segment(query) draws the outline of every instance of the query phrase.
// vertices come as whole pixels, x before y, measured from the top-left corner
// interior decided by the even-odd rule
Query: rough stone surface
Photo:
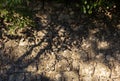
[[[114,30],[111,30],[104,21],[105,20],[99,19],[95,19],[87,18],[86,16],[82,15],[80,16],[77,14],[75,12],[72,8],[65,10],[60,6],[60,8],[56,5],[58,9],[53,8],[53,10],[47,11],[46,9],[45,13],[38,11],[35,16],[38,18],[38,29],[40,30],[30,28],[32,36],[24,37],[13,39],[12,40],[9,36],[5,36],[7,37],[7,42],[6,39],[0,39],[0,81],[120,81],[120,34],[119,25],[117,25],[117,28],[113,27]],[[50,6],[49,9],[51,8]]]

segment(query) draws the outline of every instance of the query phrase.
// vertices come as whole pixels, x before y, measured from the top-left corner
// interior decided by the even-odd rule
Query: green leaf
[[[90,10],[89,9],[88,14],[92,14],[92,10]]]
[[[87,5],[87,9],[91,8],[90,7],[90,5]]]
[[[86,8],[87,7],[83,6],[83,13],[86,13]]]
[[[85,6],[87,3],[87,1],[85,0],[84,2]]]

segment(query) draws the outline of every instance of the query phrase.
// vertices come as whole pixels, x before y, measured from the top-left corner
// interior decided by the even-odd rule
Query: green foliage
[[[3,21],[7,28],[9,33],[12,34],[14,34],[15,30],[16,29],[17,29],[29,26],[34,26],[34,22],[28,17],[30,16],[22,16],[21,14],[17,13],[14,11],[9,12],[8,10],[4,9],[2,10],[0,10],[1,14],[0,12],[0,17],[4,18],[4,21]]]
[[[10,7],[11,7],[16,5],[24,3],[24,2],[28,0],[0,0],[0,7],[7,7],[5,6]]]
[[[82,0],[82,2],[81,11],[86,14],[92,14],[93,13],[93,9],[94,9],[101,5],[102,4],[102,0],[95,0],[97,1],[89,0]]]
[[[76,7],[80,9],[80,13],[81,12],[85,14],[88,14],[89,15],[97,12],[101,10],[98,9],[101,8],[104,10],[112,9],[113,7],[114,5],[115,7],[115,3],[117,5],[120,3],[116,0],[53,0],[58,2],[62,2],[66,3],[66,1],[68,5],[71,6]]]
[[[32,19],[32,13],[29,9],[28,6],[25,5],[29,2],[33,3],[31,2],[34,0],[0,0],[0,17],[4,19],[4,23],[10,32],[14,32],[16,28],[20,28],[30,26],[34,26],[34,23]],[[101,10],[98,10],[101,8],[102,10],[100,11],[105,10],[107,10],[112,8],[115,5],[119,6],[119,2],[116,0],[50,0],[52,1],[54,1],[58,3],[63,3],[67,4],[71,6],[75,5],[75,6],[81,10],[79,11],[85,14],[93,14],[95,11],[95,13]],[[43,0],[45,1],[49,1],[49,0]]]
[[[91,14],[95,12],[95,13],[101,10],[98,9],[101,7],[101,8],[106,10],[107,9],[113,7],[114,3],[113,5],[113,1],[109,0],[110,1],[106,0],[82,0],[82,5],[80,6],[81,8],[81,12],[85,13],[86,14]]]
[[[22,4],[24,0],[1,0],[0,3],[1,7],[0,5],[0,17],[4,19],[3,22],[8,30],[9,35],[10,34],[14,34],[16,29],[19,29],[25,27],[34,26],[34,22],[31,17],[32,13],[30,13],[29,9],[23,4]]]

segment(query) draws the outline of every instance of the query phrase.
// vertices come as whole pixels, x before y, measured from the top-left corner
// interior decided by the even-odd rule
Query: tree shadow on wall
[[[46,35],[41,39],[43,40],[40,40],[37,44],[30,46],[29,50],[27,51],[15,61],[14,62],[14,58],[10,58],[13,56],[9,56],[8,58],[4,56],[4,52],[3,55],[3,56],[5,60],[2,61],[2,58],[1,59],[2,64],[1,65],[5,66],[9,66],[10,64],[10,68],[7,67],[5,71],[3,72],[3,76],[5,80],[3,81],[18,81],[18,79],[16,77],[20,78],[18,77],[20,76],[16,75],[20,73],[25,74],[30,72],[25,71],[25,67],[26,68],[33,63],[35,63],[38,59],[39,61],[39,57],[43,54],[44,54],[45,51],[50,50],[51,50],[51,48],[52,44],[51,46],[52,41],[50,40],[53,38],[49,38],[48,33],[50,32],[48,31]],[[36,56],[28,60],[25,60],[26,58],[30,56],[34,48],[38,46],[43,46],[41,45],[43,42],[47,42],[49,44],[47,45],[43,48],[39,50],[39,51],[36,55]],[[42,78],[39,80],[35,80],[38,81],[49,81],[49,79],[45,78],[42,74]],[[12,77],[12,79],[16,79],[15,80],[11,80],[11,78],[12,74],[14,77]],[[23,79],[24,80],[19,80],[22,81],[27,81]],[[28,81],[32,81],[34,80],[30,80]],[[24,78],[27,77],[26,75]],[[6,65],[4,65],[5,62]],[[2,72],[2,67],[1,70]],[[2,57],[2,55],[0,56]],[[9,62],[10,61],[12,62]]]
[[[120,57],[120,50],[119,52],[120,48],[119,45],[120,47],[120,40],[119,42],[120,38],[120,28],[119,30],[118,26],[120,22],[118,22],[118,20],[114,18],[115,19],[108,19],[110,20],[106,19],[106,21],[104,20],[101,21],[104,23],[104,27],[103,28],[99,27],[99,30],[96,34],[95,32],[95,36],[99,41],[98,42],[94,42],[95,46],[94,48],[96,49],[94,49],[97,54],[99,53],[103,54],[107,61],[110,61],[110,59],[116,60],[116,61],[120,62],[119,55]],[[108,59],[107,56],[110,56]]]
[[[102,53],[105,58],[107,54],[108,55],[111,55],[115,60],[119,61],[119,58],[116,57],[117,52],[119,56],[120,45],[119,38],[120,38],[120,34],[119,29],[115,27],[118,23],[117,24],[113,26],[113,25],[108,24],[108,22],[102,21],[102,22],[106,23],[102,26],[106,26],[104,27],[97,26],[93,23],[90,22],[94,22],[88,18],[87,17],[82,19],[83,18],[81,18],[77,20],[81,22],[75,22],[72,24],[67,23],[69,22],[63,21],[65,22],[58,20],[58,17],[54,17],[55,15],[53,12],[52,14],[49,14],[52,16],[51,21],[48,25],[44,26],[41,25],[42,21],[40,18],[36,18],[37,26],[36,28],[30,29],[39,32],[44,30],[45,31],[47,32],[43,38],[35,44],[31,46],[30,47],[28,51],[27,51],[15,61],[14,60],[12,64],[6,64],[11,66],[5,71],[5,76],[4,76],[6,80],[3,81],[10,81],[11,75],[13,75],[13,77],[18,77],[18,75],[16,73],[20,74],[23,73],[23,75],[25,75],[22,81],[26,81],[24,78],[28,76],[25,76],[30,74],[30,73],[25,71],[25,67],[26,68],[33,63],[34,63],[39,60],[40,56],[46,52],[46,51],[55,52],[63,51],[67,49],[72,50],[71,48],[72,46],[76,46],[77,48],[81,48],[82,42],[84,37],[85,40],[89,39],[90,35],[90,30],[98,29],[99,31],[93,34],[92,36],[94,36],[96,38],[95,41],[91,41],[93,45],[92,46],[93,51],[94,49],[95,55],[95,56],[100,53]],[[31,55],[34,48],[38,46],[41,46],[42,48],[42,43],[43,43],[46,42],[47,44],[46,46],[41,49],[39,49],[39,51],[36,55],[36,56],[26,61],[24,61],[25,59]],[[105,43],[110,45],[108,47],[107,44],[105,49],[98,45],[105,44]],[[45,77],[42,75],[41,74],[40,77],[42,76],[44,77],[40,78],[42,79],[37,81],[50,81],[47,79],[44,80]],[[33,74],[31,72],[31,78],[32,76],[34,77],[39,76],[39,75],[34,76]],[[6,58],[6,60],[11,60],[13,59]],[[19,81],[14,78],[14,81]],[[24,34],[28,34],[26,33],[24,32]],[[23,77],[22,75],[19,75],[22,77]],[[10,38],[9,35],[8,38]],[[89,58],[87,57],[86,57],[84,58]],[[87,60],[90,61],[90,60],[91,59]],[[78,28],[73,28],[76,27]],[[55,14],[57,15],[59,14]],[[98,24],[97,22],[96,24]],[[32,36],[34,36],[33,34]],[[54,49],[53,47],[54,45]],[[92,58],[91,56],[90,58]],[[94,56],[93,58],[95,58]],[[74,25],[76,26],[73,26]],[[26,31],[27,33],[27,30]]]

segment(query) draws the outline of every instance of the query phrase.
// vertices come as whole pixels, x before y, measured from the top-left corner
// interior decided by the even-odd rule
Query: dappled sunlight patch
[[[25,69],[26,71],[31,72],[36,72],[37,71],[37,67],[34,65],[30,65],[26,68]]]
[[[39,31],[35,33],[35,43],[38,44],[40,43],[43,38],[44,40],[44,38],[48,32],[45,30],[41,30],[43,31]]]
[[[117,28],[120,29],[120,24],[119,25],[118,23]]]
[[[54,80],[55,81],[61,81],[62,77],[61,73],[54,71],[49,71],[51,72],[46,72],[46,76],[49,77],[49,78]]]
[[[117,60],[120,61],[120,51],[119,50],[115,52],[114,55]]]
[[[63,50],[65,51],[60,51],[59,54],[66,58],[71,58],[72,56],[72,54],[70,50]]]
[[[19,41],[19,46],[24,46],[28,45],[28,40],[22,39]]]
[[[102,63],[96,62],[90,61],[92,62],[87,63],[83,62],[85,63],[80,63],[80,68],[79,72],[81,80],[88,81],[89,80],[90,81],[94,81],[100,79],[98,78],[103,79],[106,79],[104,80],[109,79],[110,73],[110,69]],[[95,78],[96,76],[97,78]]]
[[[96,63],[94,62],[91,64],[83,62],[79,64],[81,65],[80,66],[79,73],[81,77],[90,76],[92,76],[94,72],[94,67]]]
[[[47,31],[45,30],[41,30],[43,31],[39,31],[35,34],[38,34],[35,36],[42,37],[43,38],[47,33]]]
[[[91,34],[95,34],[100,31],[99,30],[98,28],[97,28],[93,29],[90,29],[89,32]]]
[[[99,41],[97,44],[98,47],[96,48],[101,49],[108,49],[109,47],[109,43],[106,41]]]
[[[91,47],[91,42],[85,39],[84,40],[83,38],[81,47],[85,50],[86,50]]]
[[[36,16],[38,19],[39,24],[42,26],[46,26],[51,22],[51,18],[50,14],[46,13],[44,13],[38,12],[36,15]]]
[[[105,77],[109,78],[110,74],[110,69],[108,67],[101,63],[97,63],[96,67],[95,68],[94,76]]]
[[[110,77],[114,79],[119,79],[120,81],[120,63],[117,61],[113,61],[114,66],[111,68],[111,76]]]
[[[78,72],[70,71],[68,72],[64,72],[63,75],[65,81],[79,81],[79,77],[77,73]]]
[[[65,29],[61,28],[60,30],[59,28],[58,35],[60,36],[64,36],[65,32]]]
[[[98,54],[94,57],[98,60],[96,61],[104,62],[105,61],[105,57],[103,53],[100,53]]]

